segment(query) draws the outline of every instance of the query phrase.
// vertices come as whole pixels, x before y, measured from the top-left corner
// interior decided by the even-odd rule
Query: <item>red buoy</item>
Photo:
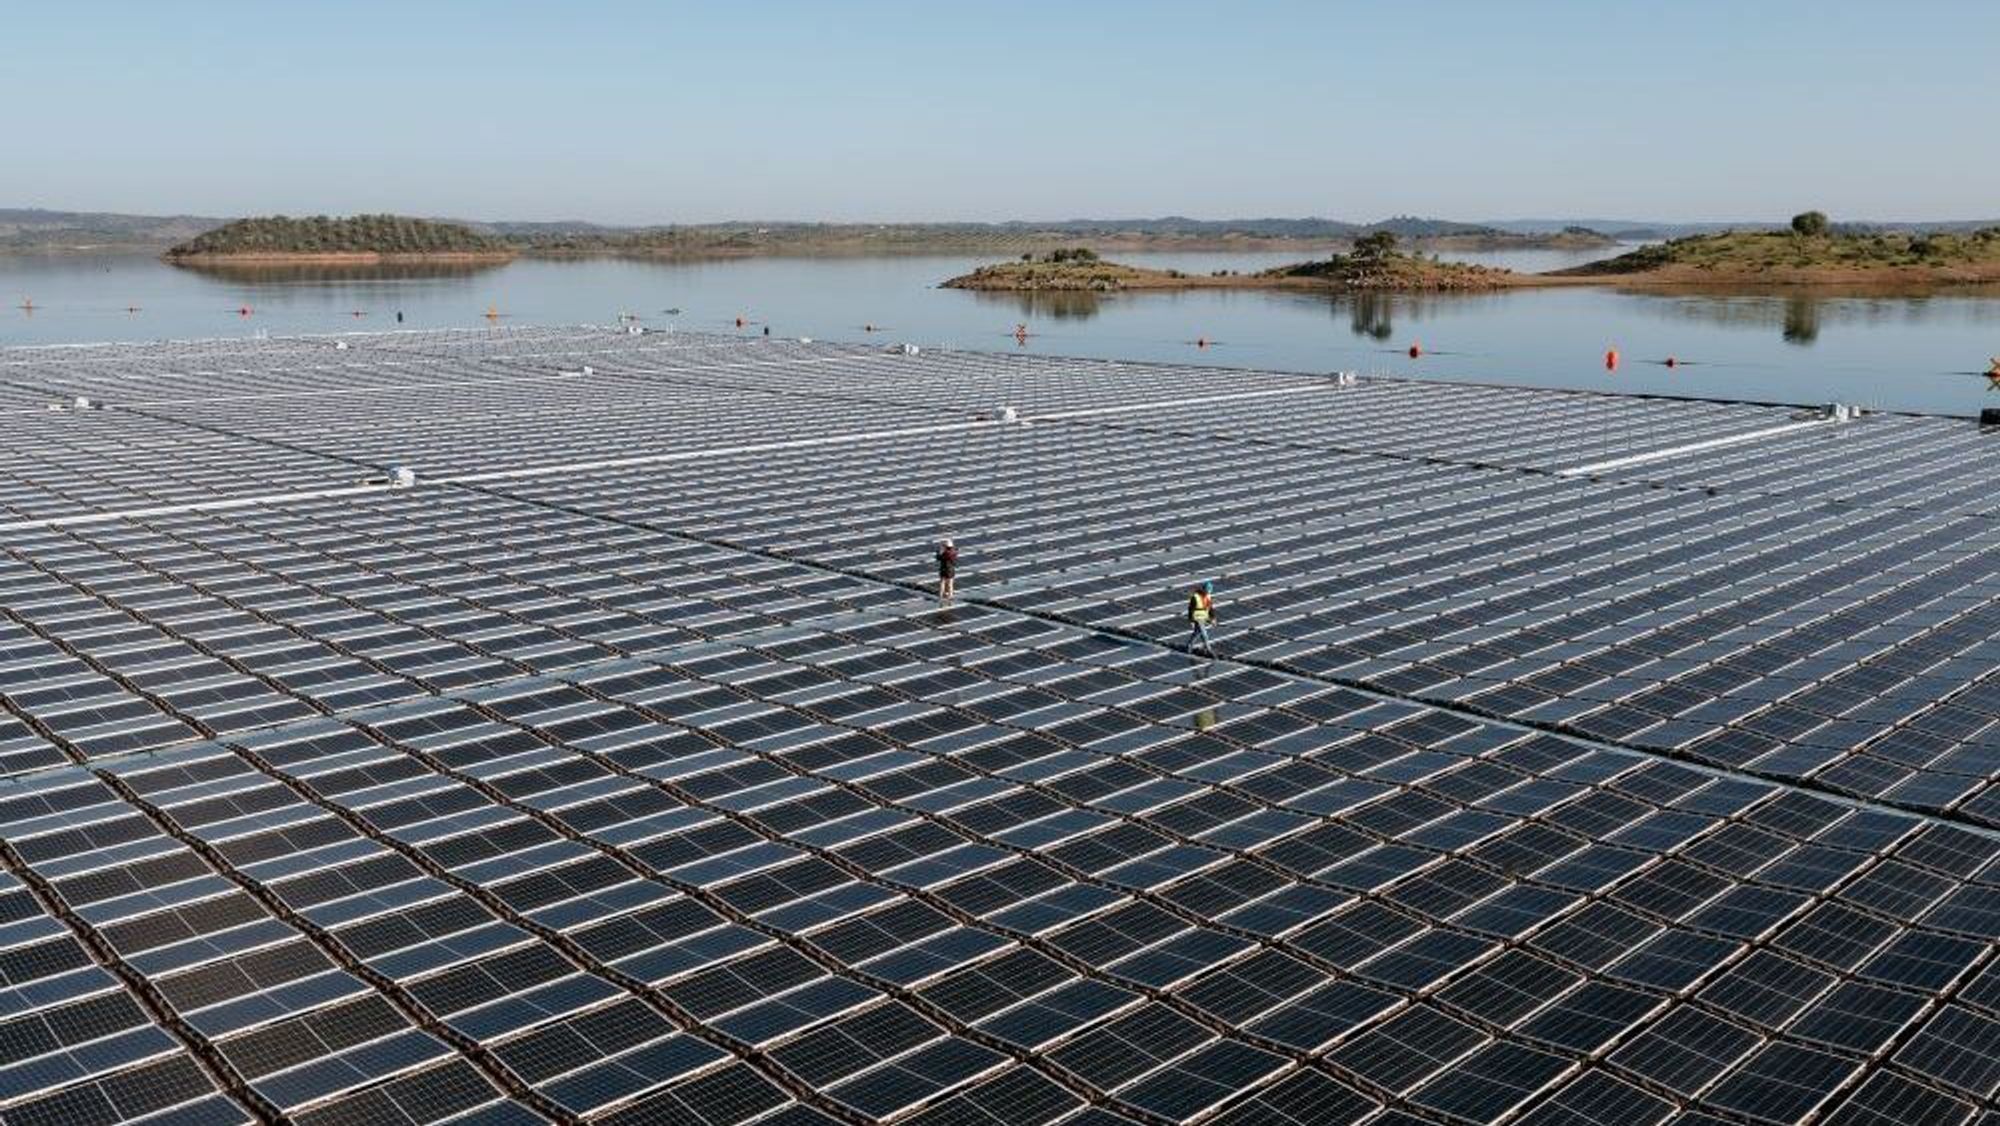
[[[1205,337],[1198,337],[1195,343],[1197,347],[1205,349],[1209,343]]]
[[[1607,370],[1615,371],[1619,362],[1619,356],[1618,352],[1614,347],[1606,351],[1604,358],[1604,363]]]
[[[737,316],[734,321],[735,327],[741,328],[746,324],[745,319],[741,316]]]
[[[1678,367],[1678,362],[1675,356],[1669,355],[1665,360],[1665,366],[1670,369]]]
[[[1422,355],[1423,350],[1420,342],[1412,342],[1408,349],[1408,356],[1413,359],[1418,358]]]
[[[247,304],[239,307],[238,311],[239,315],[247,317],[252,314],[252,309]]]

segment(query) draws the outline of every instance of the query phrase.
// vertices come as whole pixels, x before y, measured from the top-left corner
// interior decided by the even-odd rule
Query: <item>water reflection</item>
[[[1350,301],[1350,328],[1357,335],[1380,341],[1389,340],[1393,333],[1393,316],[1394,302],[1389,294],[1370,292],[1355,294]]]
[[[365,263],[347,264],[309,263],[276,264],[272,263],[170,263],[177,269],[212,280],[236,286],[279,286],[421,281],[461,281],[502,268],[509,263],[502,261],[470,262],[464,261]]]
[[[1358,291],[1332,294],[1288,293],[1283,296],[1326,309],[1335,319],[1344,318],[1353,335],[1377,342],[1385,342],[1394,338],[1397,320],[1420,322],[1500,306],[1523,293],[1408,292]]]
[[[1005,306],[1022,320],[1045,318],[1062,321],[1083,321],[1097,316],[1102,310],[1102,294],[1092,291],[976,291],[971,291],[980,304]]]
[[[1794,296],[1785,299],[1782,337],[1787,344],[1809,346],[1818,340],[1822,302],[1814,297]]]
[[[1626,288],[1617,292],[1641,299],[1642,305],[1660,316],[1733,328],[1775,328],[1784,343],[1810,347],[1829,326],[1856,326],[1950,324],[1991,324],[2000,286],[1970,285],[1946,288],[1872,287],[1816,287],[1812,290],[1784,289],[1720,293],[1668,293]]]

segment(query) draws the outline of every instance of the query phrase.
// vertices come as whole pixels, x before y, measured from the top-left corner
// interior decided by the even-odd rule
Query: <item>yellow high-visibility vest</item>
[[[1189,618],[1192,622],[1205,624],[1211,620],[1212,614],[1212,597],[1202,592],[1198,592],[1191,597],[1189,611]]]

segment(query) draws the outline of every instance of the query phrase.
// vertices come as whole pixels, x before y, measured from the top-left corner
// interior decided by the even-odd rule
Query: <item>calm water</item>
[[[1014,325],[1027,323],[1031,352],[1305,370],[1355,369],[1426,377],[1791,402],[1845,401],[1887,409],[1967,414],[2000,401],[1981,373],[2000,350],[2000,289],[1916,297],[1795,293],[1664,295],[1589,288],[1468,295],[1373,295],[1338,297],[1246,291],[1095,295],[976,294],[935,288],[935,283],[979,264],[971,257],[764,259],[694,263],[520,261],[491,268],[304,269],[221,274],[168,267],[148,257],[0,257],[0,344],[39,343],[372,330],[424,327],[524,323],[610,323],[621,313],[639,314],[651,326],[710,330],[760,332],[763,322],[782,335],[1014,351]],[[1251,270],[1298,258],[1297,254],[1196,254],[1118,255],[1121,260],[1204,273],[1218,269]],[[1461,256],[1531,271],[1597,256],[1530,252]],[[1622,356],[1617,371],[1605,370],[1604,352],[1614,346]]]

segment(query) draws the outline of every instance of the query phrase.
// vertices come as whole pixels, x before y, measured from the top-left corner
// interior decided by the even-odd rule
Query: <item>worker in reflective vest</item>
[[[1192,592],[1187,606],[1187,617],[1193,627],[1187,644],[1191,652],[1198,646],[1210,657],[1214,657],[1209,627],[1216,622],[1214,607],[1212,581],[1205,581]]]

